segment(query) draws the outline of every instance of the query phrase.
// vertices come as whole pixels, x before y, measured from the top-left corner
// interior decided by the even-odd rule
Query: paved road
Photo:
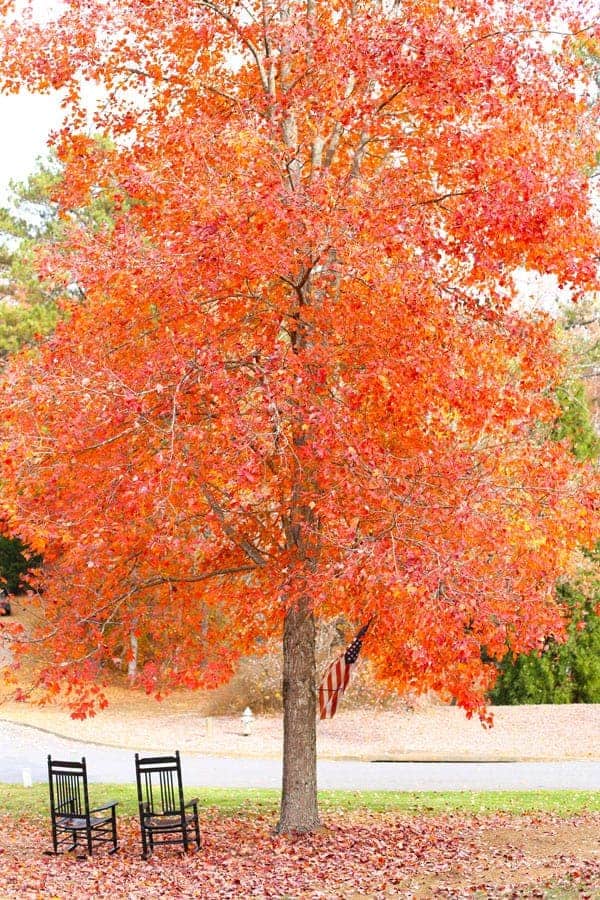
[[[451,790],[509,790],[564,789],[600,790],[600,761],[472,763],[366,762],[346,761],[320,761],[318,769],[318,782],[321,789],[446,791]],[[22,783],[23,768],[29,768],[33,781],[46,781],[46,759],[49,752],[54,758],[75,759],[86,757],[90,782],[132,783],[134,779],[133,752],[66,739],[26,726],[0,721],[0,782]],[[185,783],[192,787],[279,788],[281,784],[281,762],[274,759],[252,759],[204,756],[188,754],[181,756]],[[143,755],[153,755],[145,750]]]

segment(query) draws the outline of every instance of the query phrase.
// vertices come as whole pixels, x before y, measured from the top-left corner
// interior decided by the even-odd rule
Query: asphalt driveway
[[[461,790],[514,790],[559,789],[600,790],[600,761],[572,760],[561,762],[371,762],[344,760],[323,760],[318,764],[318,784],[321,789],[438,791]],[[0,721],[0,782],[22,783],[24,769],[28,769],[34,782],[42,782],[47,780],[47,754],[63,759],[79,759],[86,756],[89,780],[95,782],[132,783],[134,779],[133,751],[109,747],[63,738],[31,727]],[[281,762],[275,759],[221,757],[192,754],[182,754],[182,762],[185,784],[196,787],[277,788],[281,787]],[[150,751],[144,750],[143,755],[153,755]]]

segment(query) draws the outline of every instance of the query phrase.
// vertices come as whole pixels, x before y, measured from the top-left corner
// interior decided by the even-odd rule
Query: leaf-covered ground
[[[546,814],[520,817],[506,815],[414,817],[376,814],[328,815],[323,830],[311,836],[279,837],[272,834],[275,819],[267,815],[248,818],[213,816],[205,812],[203,818],[204,845],[200,853],[184,856],[164,850],[147,862],[141,860],[136,820],[120,819],[121,852],[112,857],[101,851],[91,859],[77,860],[72,854],[56,857],[43,854],[50,847],[48,822],[37,819],[0,819],[0,898],[35,898],[127,898],[133,900],[160,898],[268,898],[274,900],[333,898],[467,898],[600,898],[600,813],[566,819]]]

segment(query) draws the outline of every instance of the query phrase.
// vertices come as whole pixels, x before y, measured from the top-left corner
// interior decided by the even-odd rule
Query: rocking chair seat
[[[87,818],[74,816],[75,817],[64,817],[56,820],[56,825],[57,829],[72,831],[75,830],[85,830],[88,826]],[[89,821],[91,827],[94,828],[112,821],[112,817],[110,816],[100,817],[90,816]]]
[[[182,826],[182,819],[180,815],[175,814],[172,816],[152,816],[144,817],[144,828],[163,832],[168,831],[180,831]],[[194,813],[187,813],[184,818],[186,823],[193,823],[195,819]]]

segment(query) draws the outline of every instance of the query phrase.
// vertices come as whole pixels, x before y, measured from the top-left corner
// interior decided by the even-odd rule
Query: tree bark
[[[277,833],[302,832],[312,831],[320,825],[317,801],[316,747],[315,622],[308,600],[304,598],[286,612],[284,626],[283,651],[283,693],[284,715],[283,778],[280,818],[276,829]]]

